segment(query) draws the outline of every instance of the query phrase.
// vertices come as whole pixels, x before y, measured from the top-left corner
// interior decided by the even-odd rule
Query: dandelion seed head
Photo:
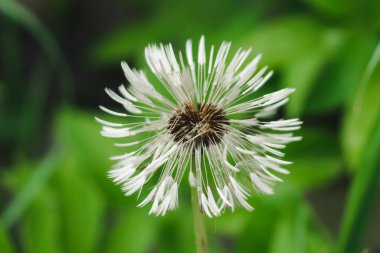
[[[183,178],[188,175],[190,186],[196,188],[200,211],[211,217],[220,215],[227,209],[234,211],[237,207],[242,207],[250,211],[254,210],[249,201],[253,193],[273,194],[275,182],[282,182],[281,175],[290,173],[285,167],[292,163],[284,160],[284,149],[288,143],[300,140],[302,137],[294,136],[291,132],[299,129],[302,122],[298,119],[289,119],[267,120],[276,114],[277,109],[287,103],[294,89],[287,88],[260,96],[255,94],[269,79],[273,73],[267,66],[259,68],[261,54],[248,61],[251,50],[240,49],[234,55],[229,56],[231,42],[223,42],[219,48],[212,45],[208,54],[205,40],[202,35],[197,50],[193,50],[192,40],[186,41],[186,52],[176,55],[171,45],[155,44],[147,46],[145,50],[145,57],[150,70],[158,80],[159,86],[151,83],[144,72],[130,67],[125,61],[121,63],[128,85],[120,85],[117,92],[106,88],[106,93],[115,101],[121,105],[122,110],[113,110],[100,106],[101,110],[118,118],[118,122],[111,122],[95,117],[102,126],[101,134],[106,137],[120,140],[114,146],[131,150],[110,158],[116,162],[109,173],[109,177],[120,186],[125,195],[145,196],[138,206],[151,205],[149,214],[162,215],[178,207],[178,192]],[[153,187],[144,186],[151,182]]]
[[[173,135],[175,141],[182,144],[191,146],[195,148],[199,148],[203,147],[206,148],[210,145],[214,145],[220,143],[224,134],[228,131],[229,121],[226,117],[226,113],[221,109],[214,105],[209,104],[191,103],[185,103],[182,109],[177,110],[170,119],[168,129],[169,129],[169,133]]]

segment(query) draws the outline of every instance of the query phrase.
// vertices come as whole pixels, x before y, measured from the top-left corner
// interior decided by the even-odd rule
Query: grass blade
[[[380,115],[378,116],[377,123],[367,144],[361,162],[361,168],[357,170],[356,174],[349,193],[348,202],[343,219],[336,252],[341,253],[359,252],[361,246],[361,242],[365,233],[365,229],[367,224],[374,198],[375,198],[380,177]]]
[[[373,73],[380,60],[380,42],[379,42],[375,50],[374,54],[373,54],[360,83],[359,88],[360,86],[358,93],[354,106],[353,110],[358,110],[358,108],[360,105],[363,98],[365,89],[369,81],[369,80]]]
[[[46,183],[57,166],[60,159],[60,155],[59,151],[53,148],[47,155],[41,163],[35,170],[29,181],[10,204],[3,212],[1,216],[1,222],[5,229],[6,229],[13,225],[15,221],[16,221],[38,193],[41,189]]]

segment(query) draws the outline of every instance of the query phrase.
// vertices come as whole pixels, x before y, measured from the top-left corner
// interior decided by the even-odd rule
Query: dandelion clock
[[[262,96],[254,95],[267,81],[272,75],[272,71],[267,72],[267,67],[257,68],[262,55],[250,56],[250,50],[239,50],[233,55],[229,55],[230,43],[224,41],[218,49],[212,45],[207,53],[203,36],[196,50],[193,50],[192,42],[187,40],[185,53],[175,53],[171,45],[150,45],[145,48],[145,57],[150,70],[159,81],[159,85],[153,85],[144,72],[130,67],[125,61],[121,65],[128,83],[120,86],[117,92],[106,88],[106,93],[115,101],[121,105],[117,112],[101,106],[102,110],[115,116],[115,123],[96,118],[102,125],[101,135],[117,140],[115,145],[128,148],[131,152],[112,157],[116,161],[108,175],[116,184],[120,185],[125,195],[138,194],[140,201],[139,206],[150,205],[150,214],[163,215],[178,207],[178,193],[184,179],[188,179],[195,195],[197,208],[208,216],[219,216],[227,209],[233,210],[241,206],[249,211],[253,210],[248,198],[254,193],[273,194],[273,184],[282,181],[281,174],[288,174],[288,170],[283,168],[291,162],[283,160],[285,144],[301,139],[290,132],[300,128],[301,122],[297,119],[281,119],[273,120],[276,110],[287,102],[294,89],[286,88]],[[152,181],[153,186],[146,186],[148,181]]]

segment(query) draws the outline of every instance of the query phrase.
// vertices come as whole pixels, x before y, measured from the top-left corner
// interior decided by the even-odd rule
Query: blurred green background
[[[0,252],[50,253],[195,252],[189,189],[186,181],[181,188],[179,209],[162,217],[147,216],[148,208],[137,208],[136,196],[126,198],[105,175],[112,164],[107,157],[123,152],[99,134],[100,127],[93,119],[94,115],[106,118],[97,107],[100,103],[111,108],[117,106],[104,93],[103,87],[115,88],[125,81],[119,63],[126,59],[132,66],[147,70],[143,55],[143,48],[150,42],[171,42],[176,50],[183,50],[187,37],[197,41],[203,33],[206,37],[206,43],[219,45],[223,40],[233,41],[233,49],[252,47],[254,53],[263,53],[263,63],[275,70],[275,75],[266,85],[270,90],[294,86],[297,90],[280,115],[287,117],[299,117],[305,122],[299,134],[305,139],[288,147],[287,158],[295,163],[289,167],[291,174],[275,188],[275,196],[255,196],[253,202],[256,210],[251,213],[241,210],[213,219],[207,219],[208,234],[212,252],[267,252],[271,253],[380,252],[380,208],[379,185],[380,163],[380,65],[380,0],[291,0],[227,1],[123,0],[110,1],[50,0],[0,0]]]

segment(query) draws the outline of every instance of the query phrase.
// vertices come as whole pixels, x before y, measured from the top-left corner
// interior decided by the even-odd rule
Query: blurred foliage
[[[359,162],[365,151],[365,146],[368,142],[370,135],[378,122],[377,120],[380,114],[380,102],[379,98],[380,90],[380,63],[380,42],[375,51],[371,60],[368,64],[367,70],[360,85],[357,89],[357,93],[352,101],[348,106],[344,120],[343,131],[343,145],[347,161],[352,168],[356,168],[359,166]]]
[[[2,227],[0,227],[0,248],[1,252],[8,253],[13,253],[14,251],[12,247],[12,245],[8,237],[8,236],[4,230],[4,228]]]
[[[379,242],[362,242],[379,188],[380,64],[380,1],[374,0],[355,1],[323,0],[283,1],[206,1],[143,0],[87,3],[83,1],[30,1],[0,0],[0,170],[0,215],[0,252],[60,253],[67,252],[195,252],[189,190],[186,181],[181,189],[179,209],[161,218],[147,216],[148,208],[137,209],[135,197],[126,198],[106,176],[112,163],[107,157],[127,151],[113,146],[112,141],[101,137],[93,115],[108,119],[95,108],[98,104],[109,103],[102,91],[104,86],[116,87],[123,78],[119,63],[127,59],[134,67],[146,69],[143,51],[147,43],[171,42],[176,50],[183,50],[185,39],[192,38],[195,42],[204,34],[209,47],[211,43],[217,45],[224,40],[232,41],[233,50],[252,47],[254,53],[263,53],[263,63],[276,71],[264,89],[272,90],[288,86],[297,88],[281,115],[299,117],[306,123],[300,133],[304,140],[289,146],[287,156],[294,164],[288,167],[292,173],[276,189],[275,196],[254,196],[255,210],[251,214],[241,209],[207,221],[211,252],[267,252],[271,253],[332,252],[361,252],[364,246],[374,252],[380,249]],[[310,194],[334,195],[334,187],[349,178],[353,182],[348,194],[346,207],[341,214],[340,199],[334,199],[335,205],[326,206],[311,199]],[[338,221],[343,217],[340,235],[335,235],[331,225],[321,219],[319,209],[328,209],[332,219]],[[372,220],[379,226],[378,216]]]
[[[376,121],[376,125],[371,132],[370,141],[368,141],[361,159],[361,170],[358,171],[354,181],[350,192],[348,206],[344,218],[338,246],[338,252],[356,252],[360,250],[362,240],[366,225],[368,223],[370,210],[373,205],[373,199],[376,194],[379,183],[380,171],[379,167],[380,161],[379,151],[380,149],[380,117],[377,117]]]

